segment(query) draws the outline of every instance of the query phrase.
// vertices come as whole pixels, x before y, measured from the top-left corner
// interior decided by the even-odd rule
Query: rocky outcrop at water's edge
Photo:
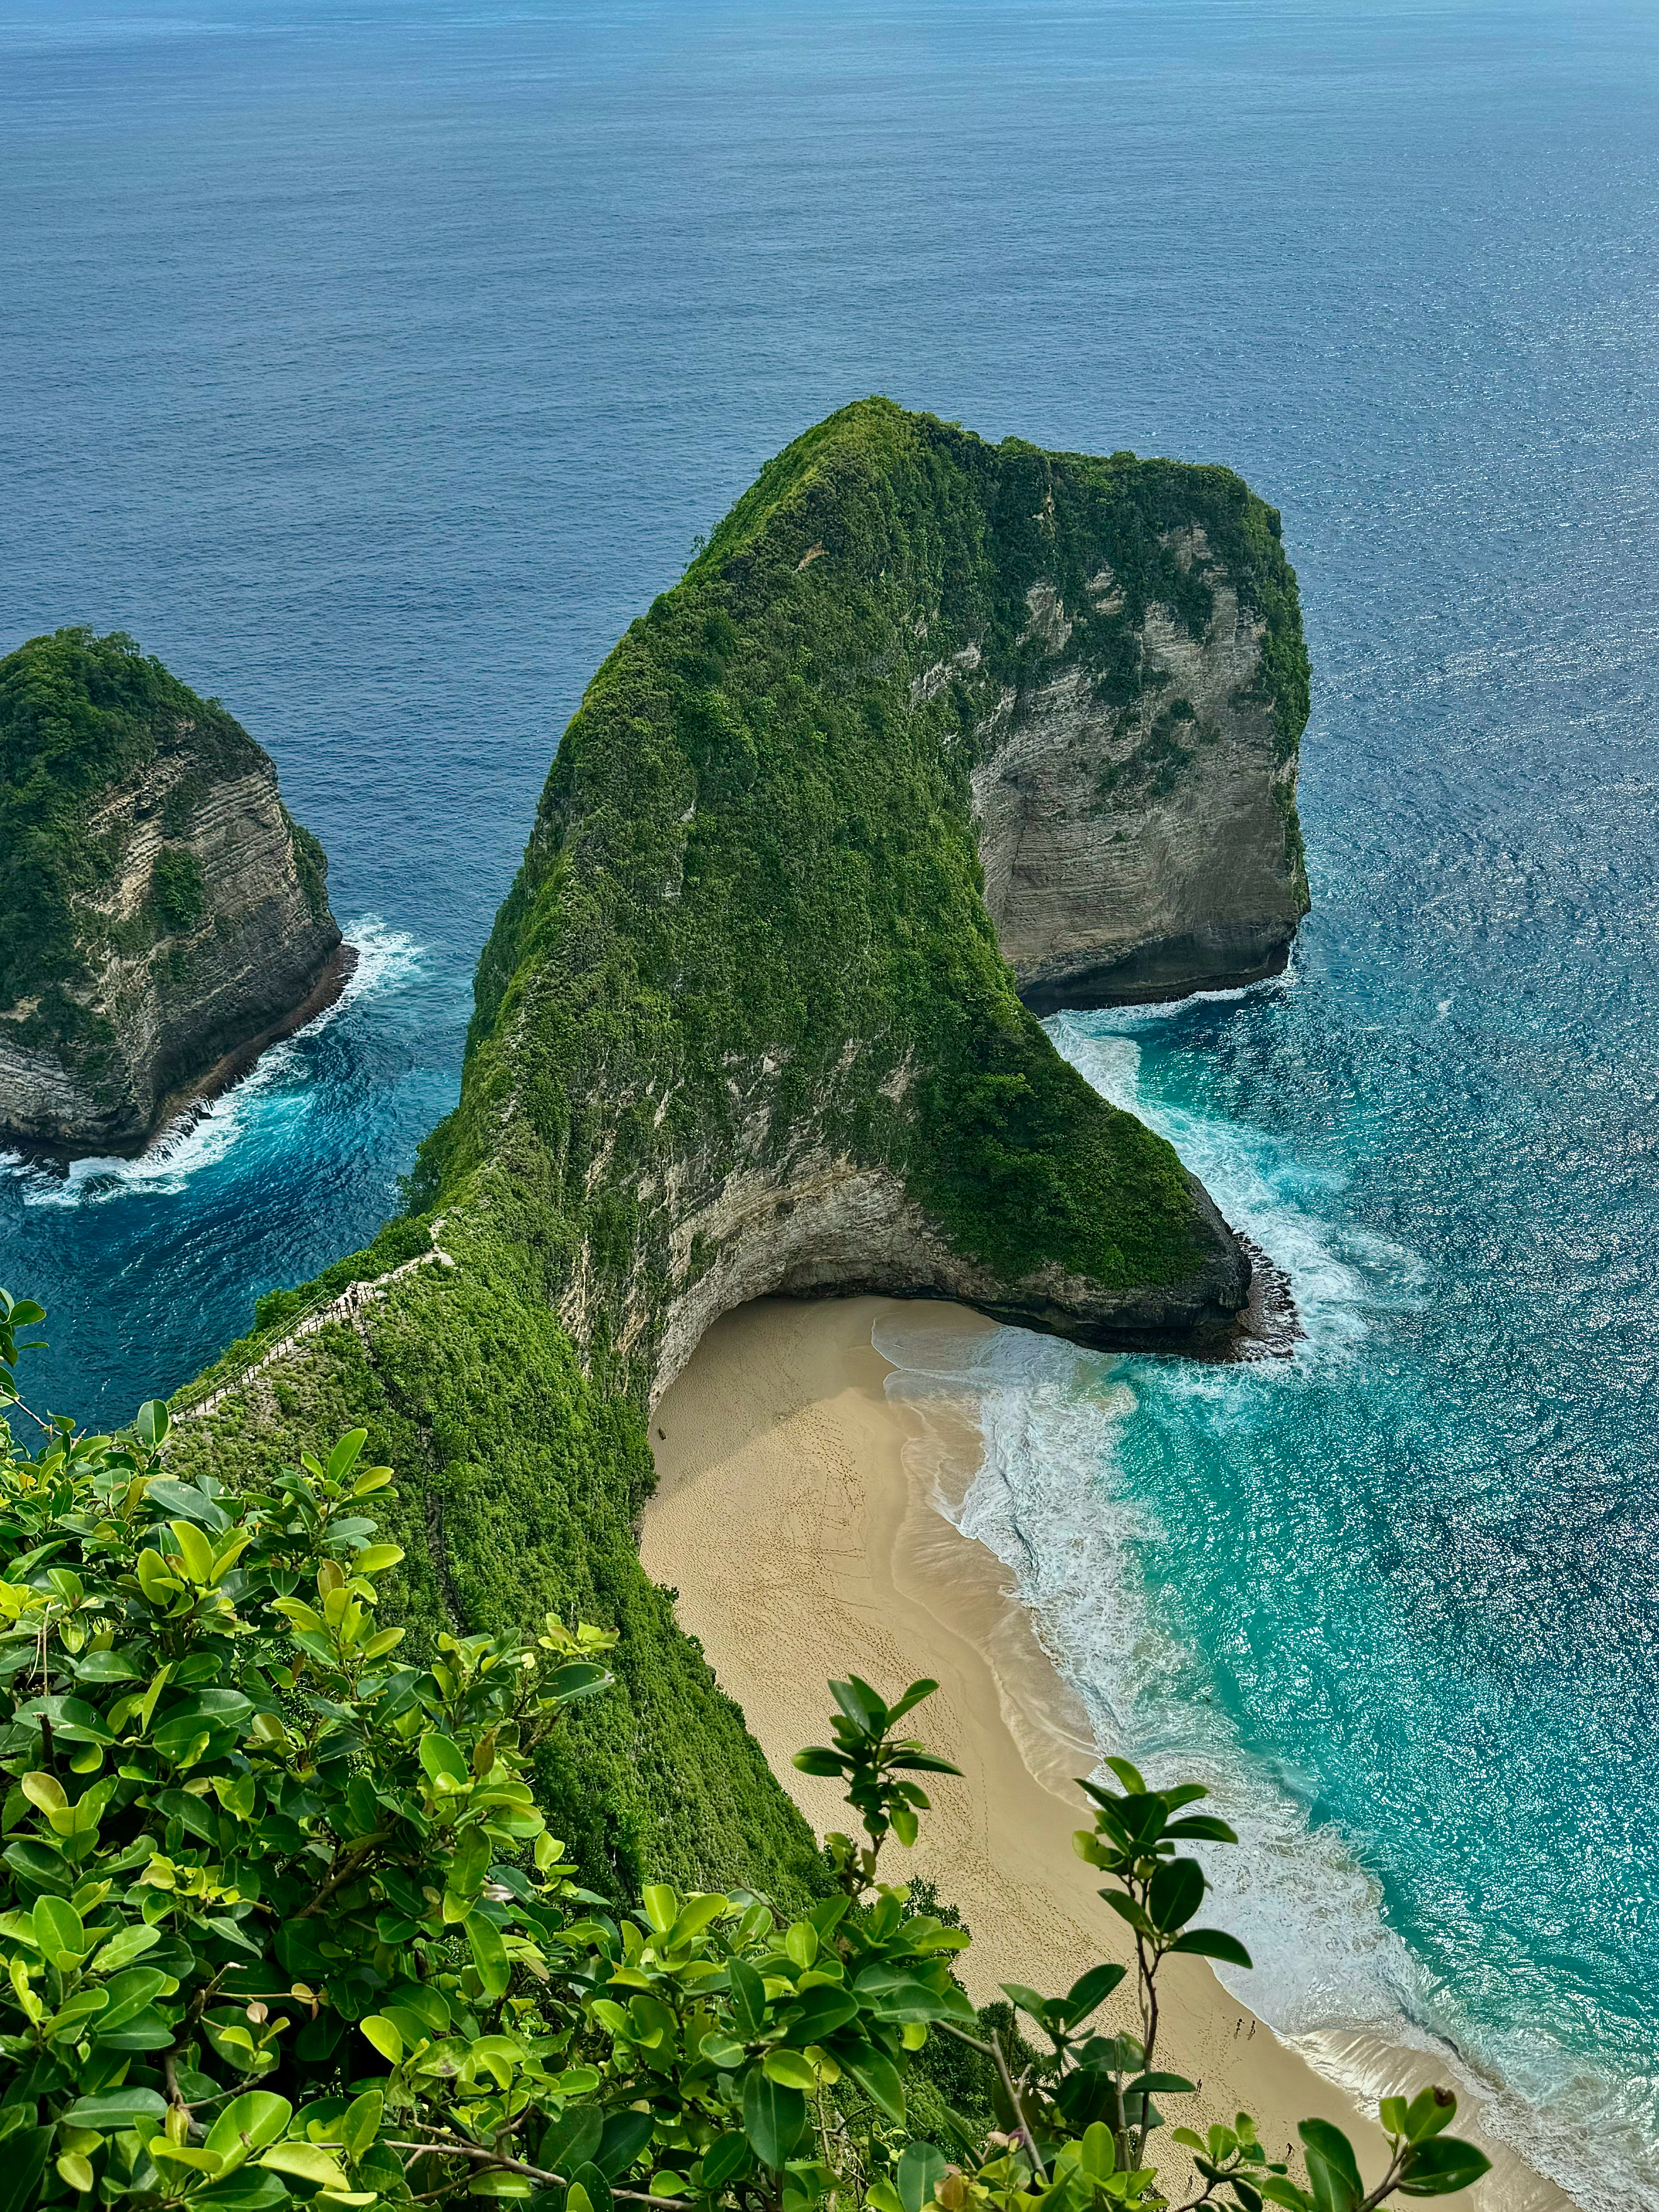
[[[201,700],[125,640],[65,630],[30,642],[0,663],[0,908],[5,924],[0,979],[0,1145],[51,1159],[136,1153],[185,1103],[228,1083],[269,1043],[308,1021],[338,995],[356,961],[328,908],[322,850],[283,806],[272,761],[217,703]]]

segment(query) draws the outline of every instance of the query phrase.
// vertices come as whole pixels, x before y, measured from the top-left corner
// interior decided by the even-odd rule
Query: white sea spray
[[[14,1155],[0,1155],[0,1170],[18,1178],[25,1206],[73,1208],[134,1197],[176,1196],[257,1133],[262,1153],[278,1156],[291,1143],[295,1128],[313,1112],[316,1098],[303,1046],[368,997],[386,995],[421,975],[422,950],[410,934],[389,927],[379,915],[368,915],[345,927],[345,941],[357,951],[357,963],[339,997],[297,1032],[264,1051],[246,1074],[214,1099],[192,1103],[137,1158],[92,1158],[77,1160],[64,1174]]]
[[[1509,2142],[1593,2212],[1659,2204],[1647,2141],[1652,2083],[1609,2081],[1548,2042],[1496,2047],[1384,1919],[1382,1887],[1335,1822],[1314,1817],[1317,1780],[1252,1753],[1240,1742],[1209,1662],[1164,1625],[1148,1588],[1170,1566],[1168,1534],[1126,1480],[1120,1445],[1143,1407],[1136,1389],[1157,1389],[1165,1413],[1246,1431],[1249,1395],[1285,1386],[1288,1372],[1276,1362],[1238,1368],[1159,1362],[1150,1382],[1146,1366],[1010,1328],[952,1334],[914,1327],[901,1311],[878,1323],[875,1346],[895,1367],[889,1391],[919,1410],[972,1407],[983,1442],[973,1477],[934,1501],[956,1526],[1002,1561],[1051,1658],[1082,1700],[1100,1751],[1131,1756],[1153,1782],[1197,1778],[1239,1835],[1240,1847],[1201,1852],[1213,1887],[1206,1917],[1240,1936],[1258,1963],[1250,1973],[1219,1968],[1222,1982],[1328,2075],[1362,2100],[1409,2081],[1449,2078],[1479,2099],[1481,2130],[1500,2162],[1484,2198],[1493,2212],[1533,2212],[1562,2200],[1501,2151]],[[1334,1179],[1306,1170],[1272,1134],[1142,1095],[1137,1030],[1159,1011],[1109,1018],[1060,1015],[1047,1024],[1058,1048],[1097,1090],[1169,1137],[1231,1219],[1289,1273],[1305,1338],[1297,1361],[1348,1364],[1377,1312],[1420,1305],[1428,1275],[1419,1256],[1396,1243],[1321,1218],[1317,1204]]]

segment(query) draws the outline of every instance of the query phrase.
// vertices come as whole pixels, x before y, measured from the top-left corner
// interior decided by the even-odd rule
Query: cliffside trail
[[[476,1629],[555,1606],[620,1626],[623,1696],[586,1708],[542,1777],[554,1817],[594,1882],[754,1881],[786,1894],[814,1880],[810,1840],[633,1552],[632,1524],[651,1483],[648,1412],[714,1316],[755,1296],[857,1290],[940,1296],[1099,1346],[1223,1352],[1236,1338],[1252,1273],[1245,1252],[1167,1144],[1099,1097],[1054,1052],[1027,1004],[1237,979],[1281,963],[1304,896],[1292,790],[1308,681],[1294,588],[1272,512],[1225,470],[1047,453],[869,401],[841,411],[768,465],[676,587],[635,622],[597,674],[558,748],[520,872],[481,961],[459,1107],[422,1150],[409,1215],[311,1285],[261,1301],[258,1329],[177,1401],[199,1464],[255,1472],[358,1422],[404,1486],[404,1614],[424,1632],[459,1616]]]

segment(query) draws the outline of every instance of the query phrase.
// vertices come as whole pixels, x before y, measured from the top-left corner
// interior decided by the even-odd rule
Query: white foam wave
[[[1102,1749],[1129,1753],[1152,1778],[1195,1777],[1212,1787],[1245,1848],[1212,1855],[1218,1918],[1273,1966],[1249,1978],[1250,2004],[1286,2032],[1306,2033],[1396,2008],[1412,1977],[1410,1958],[1379,1920],[1376,1885],[1327,1830],[1313,1835],[1291,1776],[1273,1781],[1246,1773],[1229,1723],[1212,1704],[1205,1668],[1153,1619],[1133,1565],[1137,1552],[1164,1540],[1156,1520],[1115,1480],[1115,1437],[1137,1409],[1124,1364],[1012,1328],[973,1338],[919,1337],[899,1316],[877,1325],[875,1346],[896,1367],[892,1391],[923,1406],[930,1392],[974,1395],[983,1445],[981,1466],[955,1504],[941,1492],[935,1502],[963,1534],[985,1545],[1012,1572],[1018,1597],[1035,1613],[1045,1648],[1082,1698]]]
[[[1082,1701],[1099,1749],[1133,1757],[1153,1781],[1204,1780],[1242,1847],[1201,1853],[1215,1891],[1206,1914],[1241,1937],[1259,1963],[1249,1975],[1219,1968],[1222,1981],[1328,2076],[1363,2099],[1449,2075],[1475,2095],[1495,2170],[1480,2198],[1489,2212],[1540,2212],[1552,2204],[1659,2208],[1636,2104],[1641,2087],[1593,2079],[1559,2049],[1477,2059],[1454,2005],[1382,1917],[1380,1887],[1335,1828],[1310,1820],[1314,1778],[1273,1769],[1246,1754],[1218,1698],[1207,1662],[1164,1629],[1147,1595],[1141,1566],[1168,1539],[1121,1477],[1116,1441],[1138,1409],[1130,1364],[1010,1328],[956,1334],[914,1326],[901,1312],[877,1324],[875,1346],[895,1366],[887,1389],[927,1413],[929,1402],[976,1414],[983,1446],[978,1469],[934,1495],[940,1512],[1002,1561],[1057,1668]],[[1141,1092],[1139,1047],[1132,1035],[1156,1010],[1123,1017],[1058,1016],[1047,1025],[1057,1047],[1098,1091],[1169,1137],[1234,1222],[1287,1270],[1308,1339],[1297,1358],[1350,1358],[1377,1310],[1418,1304],[1427,1272],[1417,1256],[1393,1242],[1337,1226],[1311,1209],[1334,1179],[1308,1175],[1268,1133],[1165,1104]],[[1159,1391],[1202,1397],[1285,1386],[1289,1375],[1275,1363],[1238,1368],[1161,1364]],[[1540,2166],[1573,2191],[1566,2200],[1532,2170]]]
[[[1118,1485],[1113,1439],[1137,1410],[1124,1363],[1010,1328],[956,1336],[896,1313],[876,1324],[874,1346],[894,1367],[887,1391],[921,1413],[975,1413],[982,1439],[981,1462],[967,1482],[935,1487],[937,1510],[1002,1561],[1054,1663],[1083,1704],[1098,1749],[1133,1758],[1152,1783],[1200,1779],[1240,1838],[1238,1849],[1199,1850],[1214,1888],[1205,1917],[1241,1937],[1258,1963],[1250,1973],[1218,1966],[1221,1981],[1320,2070],[1363,2102],[1450,2077],[1479,2104],[1479,2131],[1496,2165],[1479,2199],[1486,2212],[1541,2212],[1575,2201],[1594,2212],[1656,2205],[1635,2114],[1613,2085],[1583,2076],[1564,2084],[1558,2051],[1501,2078],[1446,2033],[1442,1993],[1382,1917],[1380,1887],[1334,1827],[1311,1824],[1312,1778],[1267,1768],[1243,1753],[1200,1658],[1176,1642],[1154,1617],[1136,1566],[1138,1555],[1165,1540],[1155,1518]],[[1573,2185],[1570,2199],[1537,2175],[1539,2166]],[[950,1463],[936,1437],[923,1456],[937,1470]],[[1539,2107],[1555,2106],[1542,2131]]]
[[[387,927],[382,917],[372,914],[344,927],[345,941],[357,951],[357,964],[339,998],[297,1035],[311,1035],[330,1024],[350,1007],[367,996],[386,994],[420,977],[426,969],[426,949],[410,933]]]
[[[1332,1171],[1306,1170],[1291,1158],[1282,1142],[1266,1131],[1164,1103],[1143,1093],[1140,1079],[1141,1048],[1121,1024],[1142,1025],[1155,1009],[1140,1008],[1112,1014],[1109,1030],[1098,1016],[1061,1014],[1044,1024],[1057,1048],[1097,1091],[1166,1137],[1211,1193],[1225,1218],[1264,1249],[1290,1275],[1301,1323],[1315,1354],[1338,1355],[1350,1352],[1368,1330],[1367,1311],[1418,1305],[1427,1281],[1427,1270],[1419,1256],[1389,1239],[1330,1224],[1297,1201],[1328,1198],[1340,1182]]]
[[[299,1041],[320,1032],[364,997],[393,989],[419,975],[423,963],[422,948],[407,933],[388,928],[380,917],[369,915],[347,927],[344,937],[358,953],[357,965],[339,997],[292,1036],[266,1049],[244,1077],[218,1097],[190,1105],[137,1158],[92,1158],[73,1162],[64,1174],[12,1154],[0,1154],[0,1168],[20,1179],[23,1202],[31,1206],[72,1207],[131,1197],[177,1195],[196,1176],[225,1159],[256,1121],[269,1149],[280,1150],[314,1103]]]

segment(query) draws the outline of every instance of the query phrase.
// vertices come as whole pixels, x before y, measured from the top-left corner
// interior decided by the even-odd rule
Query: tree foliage
[[[1152,1792],[1127,1762],[1109,1762],[1121,1790],[1085,1783],[1097,1817],[1078,1844],[1134,1934],[1140,2034],[1096,2026],[1127,1969],[1095,1966],[1061,1997],[1009,1985],[1049,2049],[1014,2061],[951,1971],[969,1936],[878,1876],[886,1842],[912,1843],[928,1799],[914,1776],[957,1771],[896,1727],[936,1686],[919,1680],[890,1704],[857,1675],[836,1684],[835,1746],[808,1748],[797,1764],[843,1778],[865,1840],[830,1839],[838,1891],[792,1919],[751,1891],[689,1894],[652,1882],[623,1911],[572,1881],[529,1783],[535,1753],[574,1704],[607,1691],[612,1632],[548,1619],[535,1635],[441,1635],[425,1662],[404,1656],[405,1630],[378,1620],[379,1577],[398,1563],[364,1504],[392,1495],[391,1471],[363,1462],[361,1430],[253,1490],[169,1473],[167,1409],[154,1401],[118,1436],[92,1435],[24,1405],[14,1372],[42,1310],[0,1292],[0,1399],[35,1437],[0,1466],[0,1761],[6,1780],[0,1875],[0,2212],[42,2204],[229,2212],[520,2199],[540,2212],[1100,2212],[1170,2203],[1147,2148],[1165,2099],[1189,2087],[1157,2067],[1157,1975],[1175,1952],[1247,1960],[1231,1937],[1194,1925],[1207,1885],[1181,1843],[1231,1841],[1224,1823],[1188,1811],[1201,1788]],[[1368,2188],[1346,2137],[1327,2123],[1304,2123],[1307,2187],[1266,2154],[1253,2124],[1175,2134],[1197,2176],[1187,2205],[1369,2212],[1392,2193],[1445,2194],[1486,2170],[1481,2154],[1444,2133],[1455,2101],[1434,2089],[1383,2105],[1392,2162]],[[954,2037],[994,2062],[999,2126],[988,2130],[945,2106],[937,2142],[914,2130],[913,2067],[932,2036]]]

